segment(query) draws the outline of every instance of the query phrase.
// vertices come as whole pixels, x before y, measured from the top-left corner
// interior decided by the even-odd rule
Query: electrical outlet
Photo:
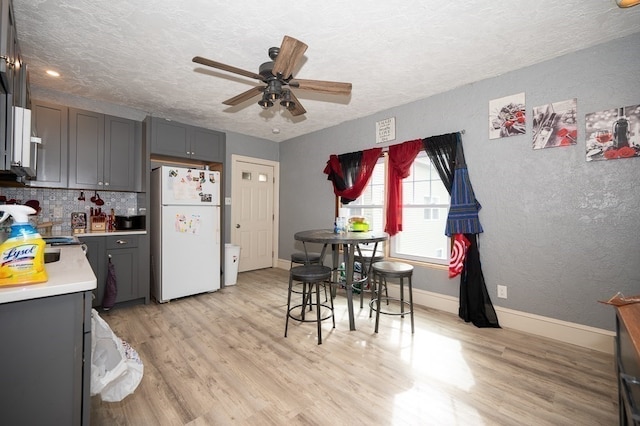
[[[501,285],[497,285],[497,297],[500,298],[507,299],[507,286]]]

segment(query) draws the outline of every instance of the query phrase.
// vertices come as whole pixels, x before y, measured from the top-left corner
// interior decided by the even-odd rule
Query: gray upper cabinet
[[[0,83],[3,87],[5,93],[13,93],[13,80],[18,59],[16,56],[17,42],[16,32],[12,4],[10,0],[0,0],[0,55],[4,59],[0,59]]]
[[[37,187],[66,188],[68,183],[68,107],[37,101],[32,101],[32,133],[41,138],[42,142],[37,145],[37,165],[36,170],[37,176],[36,180],[29,181],[29,185]]]
[[[184,124],[153,117],[151,121],[152,130],[151,153],[182,158],[189,158],[190,154],[189,126]]]
[[[139,123],[132,120],[104,115],[99,113],[70,108],[69,113],[69,138],[70,142],[69,157],[69,188],[98,189],[113,191],[137,191],[136,184],[135,149],[138,144],[135,138],[139,138]]]
[[[224,162],[225,142],[226,135],[222,132],[215,131],[153,117],[150,121],[151,123],[151,154],[169,157],[182,158],[211,162]]]
[[[193,127],[192,129],[191,142],[191,158],[200,160],[224,163],[224,145],[226,136],[224,133],[206,129]]]
[[[69,139],[70,143],[69,156],[70,171],[69,176],[69,188],[98,189],[104,189],[103,179],[104,171],[104,115],[97,113],[69,108]]]

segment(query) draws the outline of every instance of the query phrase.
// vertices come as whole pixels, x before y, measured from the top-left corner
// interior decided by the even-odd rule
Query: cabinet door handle
[[[102,180],[101,182],[100,180],[98,183],[98,186],[102,186],[103,184]]]
[[[116,239],[116,243],[120,245],[123,245],[129,243],[125,240],[118,239],[117,241]]]
[[[109,182],[105,182],[104,184],[105,186],[109,186]]]

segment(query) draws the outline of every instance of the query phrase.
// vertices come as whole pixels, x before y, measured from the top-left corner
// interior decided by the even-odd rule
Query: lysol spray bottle
[[[8,239],[0,245],[0,286],[8,286],[40,283],[49,280],[44,265],[44,255],[46,243],[37,231],[28,221],[28,215],[37,213],[34,209],[28,206],[20,205],[2,205],[0,209],[2,213],[0,223],[12,215],[13,221]]]

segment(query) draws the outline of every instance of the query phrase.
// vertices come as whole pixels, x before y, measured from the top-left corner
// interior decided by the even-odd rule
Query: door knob
[[[236,226],[236,228],[240,228],[240,224],[236,224],[235,228]]]

